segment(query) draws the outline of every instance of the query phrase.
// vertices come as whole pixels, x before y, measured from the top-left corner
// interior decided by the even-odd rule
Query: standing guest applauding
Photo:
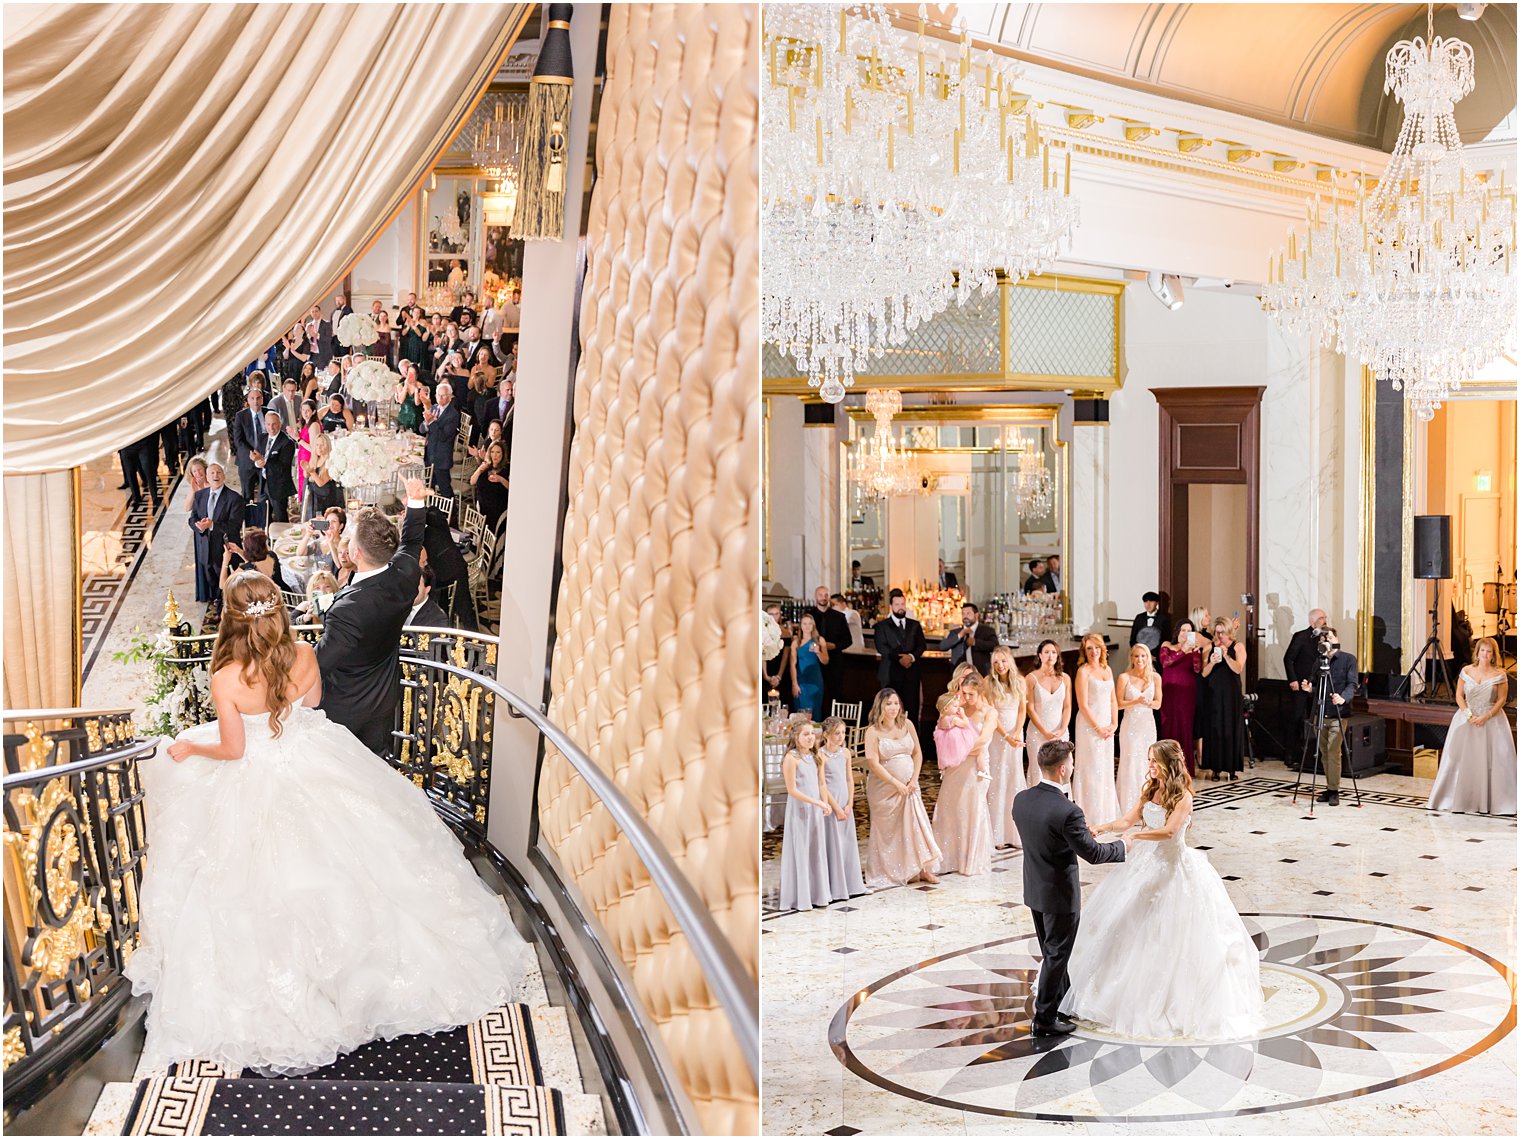
[[[268,443],[268,432],[263,405],[264,393],[258,388],[250,387],[246,400],[247,407],[235,417],[232,426],[232,442],[239,474],[241,491],[245,502],[252,503],[257,501],[259,493],[259,468],[254,457],[263,453]]]
[[[225,469],[220,463],[212,462],[207,465],[208,486],[193,495],[189,524],[195,532],[196,601],[214,604],[220,600],[220,572],[224,544],[229,540],[236,543],[242,532],[246,506],[240,495],[225,484]]]
[[[1185,618],[1176,625],[1174,641],[1163,644],[1158,652],[1163,699],[1159,732],[1160,738],[1176,740],[1184,754],[1188,775],[1192,776],[1195,768],[1194,723],[1205,643],[1198,634],[1190,618]]]
[[[1226,773],[1231,781],[1237,780],[1241,769],[1244,751],[1243,686],[1242,676],[1246,661],[1245,645],[1232,639],[1230,621],[1222,617],[1213,621],[1213,644],[1204,657],[1202,673],[1208,692],[1201,761],[1216,782]]]
[[[901,589],[894,588],[889,595],[889,614],[874,626],[874,642],[880,661],[878,668],[879,688],[891,688],[900,695],[904,716],[911,722],[917,723],[920,705],[922,667],[920,663],[926,649],[926,642],[920,622],[907,616],[905,595]]]
[[[510,484],[504,447],[499,442],[488,445],[485,457],[471,477],[471,485],[474,489],[477,507],[482,512],[488,529],[495,530],[506,511]]]
[[[1497,641],[1485,636],[1474,646],[1475,663],[1459,672],[1456,691],[1458,710],[1452,719],[1429,804],[1432,810],[1514,815],[1517,809],[1516,768],[1516,744],[1505,714],[1508,676],[1498,665]]]
[[[452,470],[455,443],[460,429],[459,409],[453,404],[453,385],[443,381],[437,388],[437,403],[425,413],[422,430],[426,438],[424,456],[424,463],[432,467],[432,486],[440,495],[453,497]]]
[[[297,493],[292,472],[296,447],[295,440],[284,429],[279,412],[272,410],[266,413],[267,447],[262,454],[255,459],[262,472],[265,498],[268,504],[268,521],[284,523],[289,521],[289,499]]]

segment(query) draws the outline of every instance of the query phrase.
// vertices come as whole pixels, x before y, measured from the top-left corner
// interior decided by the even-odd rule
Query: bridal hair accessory
[[[255,601],[243,610],[243,616],[250,618],[260,617],[274,610],[278,603],[272,600]]]

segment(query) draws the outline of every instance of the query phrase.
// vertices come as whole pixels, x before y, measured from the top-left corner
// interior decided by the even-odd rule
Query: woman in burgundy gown
[[[1191,621],[1184,619],[1178,623],[1174,631],[1175,641],[1163,644],[1158,653],[1163,689],[1159,738],[1176,740],[1183,751],[1189,775],[1194,773],[1195,759],[1193,723],[1197,693],[1197,678],[1201,673],[1204,640],[1198,635]]]

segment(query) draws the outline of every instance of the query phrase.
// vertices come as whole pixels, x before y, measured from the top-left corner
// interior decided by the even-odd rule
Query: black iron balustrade
[[[7,1121],[106,1037],[131,993],[121,974],[139,943],[138,893],[146,844],[143,798],[136,762],[154,752],[156,741],[136,739],[130,710],[87,712],[73,710],[6,713],[4,739],[5,951],[3,1039]]]

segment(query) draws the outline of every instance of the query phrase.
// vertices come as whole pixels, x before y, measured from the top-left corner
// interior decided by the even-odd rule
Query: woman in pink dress
[[[940,720],[934,734],[942,782],[933,817],[934,838],[941,851],[940,872],[956,872],[967,876],[991,873],[992,833],[987,801],[990,776],[988,765],[988,746],[997,724],[996,713],[986,700],[980,675],[963,676],[939,701]]]
[[[1194,721],[1197,693],[1197,678],[1201,673],[1204,642],[1189,619],[1178,622],[1174,631],[1175,641],[1163,644],[1158,652],[1163,700],[1160,712],[1159,738],[1176,740],[1182,748],[1189,776],[1195,773],[1195,751],[1193,741]]]
[[[297,463],[298,501],[304,502],[304,493],[307,467],[312,457],[311,443],[314,438],[322,433],[320,421],[317,416],[317,406],[315,401],[307,399],[301,406],[297,431],[298,439]]]

